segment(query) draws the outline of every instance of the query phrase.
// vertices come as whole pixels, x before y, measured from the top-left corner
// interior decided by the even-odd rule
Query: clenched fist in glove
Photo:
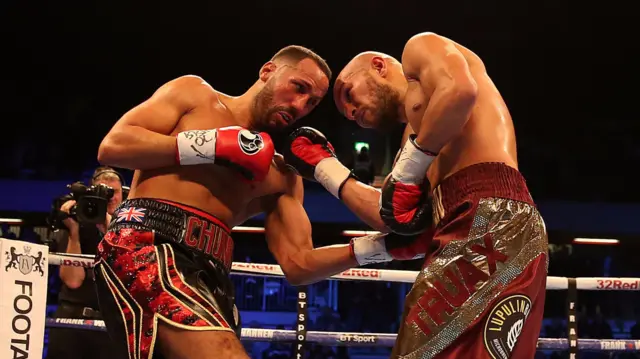
[[[416,134],[409,137],[391,173],[386,180],[381,189],[380,210],[380,216],[387,227],[393,232],[404,235],[411,235],[420,233],[432,225],[432,204],[429,195],[429,185],[426,179],[426,173],[436,154],[420,149],[415,142]]]
[[[394,260],[411,260],[425,257],[433,238],[434,230],[430,229],[417,236],[403,236],[393,233],[387,234],[381,233],[361,237],[353,238],[350,243],[352,254],[360,265],[364,265],[376,263],[387,262]]]
[[[274,145],[271,138],[267,133],[253,131],[237,126],[232,126],[209,130],[190,130],[182,132],[177,135],[177,160],[181,165],[214,164],[227,167],[236,171],[246,179],[250,181],[261,181],[265,179],[269,171],[275,152]]]
[[[340,198],[340,191],[342,186],[349,177],[351,173],[349,169],[342,165],[336,157],[334,149],[323,134],[314,128],[308,127],[302,127],[295,130],[290,134],[285,148],[283,151],[283,157],[288,166],[294,169],[300,175],[306,179],[316,181],[323,185],[329,192],[337,198]]]

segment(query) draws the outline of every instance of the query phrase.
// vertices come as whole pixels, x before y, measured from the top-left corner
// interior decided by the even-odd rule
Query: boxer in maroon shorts
[[[422,233],[423,248],[430,248],[423,267],[406,299],[404,313],[391,358],[431,358],[518,359],[533,358],[542,321],[547,275],[547,235],[543,221],[518,170],[515,135],[510,114],[499,92],[488,75],[481,59],[470,50],[451,40],[432,33],[414,35],[404,46],[401,62],[383,53],[367,52],[358,55],[339,73],[334,88],[334,101],[343,114],[363,127],[387,129],[398,123],[407,123],[401,150],[388,177],[379,191],[358,181],[335,157],[330,145],[321,133],[311,128],[301,128],[292,133],[285,159],[305,177],[317,181],[367,223],[380,231],[409,235]]]

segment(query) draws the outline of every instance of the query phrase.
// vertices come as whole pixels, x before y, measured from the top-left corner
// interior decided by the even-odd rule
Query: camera
[[[72,218],[81,224],[95,224],[104,223],[106,216],[108,203],[114,194],[114,189],[104,184],[96,184],[91,186],[87,186],[80,181],[66,186],[70,189],[70,193],[55,199],[52,204],[52,208],[47,221],[53,230],[66,228],[62,221],[68,217]],[[61,205],[70,200],[75,200],[76,204],[70,209],[69,214],[60,211]]]

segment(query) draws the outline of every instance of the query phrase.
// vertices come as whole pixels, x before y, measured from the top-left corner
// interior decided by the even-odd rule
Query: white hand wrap
[[[314,175],[315,179],[322,185],[335,197],[339,199],[339,193],[340,187],[348,178],[350,174],[350,170],[345,167],[336,157],[327,157],[319,162],[315,168]]]
[[[408,139],[391,173],[393,178],[394,178],[399,182],[406,184],[419,184],[423,182],[426,176],[427,170],[435,158],[435,156],[424,152],[416,146],[412,139]]]
[[[192,130],[181,132],[177,135],[177,141],[178,161],[182,165],[213,164],[215,160],[216,150],[217,129],[212,129],[210,130]]]
[[[351,240],[351,244],[353,247],[353,253],[359,265],[364,265],[376,263],[388,262],[394,260],[386,250],[385,240],[384,237],[388,234],[380,233],[376,234],[355,238]]]

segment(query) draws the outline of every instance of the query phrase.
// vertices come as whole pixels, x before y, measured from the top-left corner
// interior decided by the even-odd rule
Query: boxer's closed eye
[[[347,103],[352,103],[352,97],[350,93],[351,88],[345,88],[344,93],[344,97]]]
[[[297,92],[301,93],[305,93],[304,92],[305,89],[304,89],[303,85],[294,82],[295,87]]]
[[[296,91],[302,94],[309,92],[309,87],[307,84],[298,82],[294,82],[295,88],[296,86]]]

